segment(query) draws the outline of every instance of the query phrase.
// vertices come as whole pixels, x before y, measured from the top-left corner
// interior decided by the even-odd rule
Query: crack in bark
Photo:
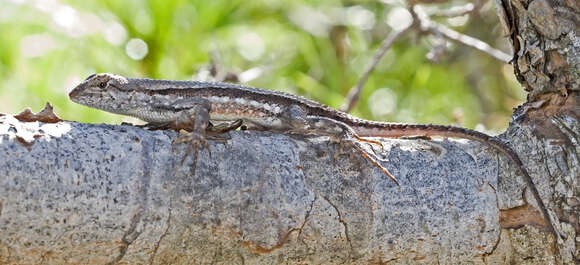
[[[142,144],[143,148],[142,162],[144,167],[143,174],[143,182],[139,189],[139,202],[140,204],[132,218],[129,229],[124,234],[121,240],[121,244],[118,256],[113,260],[106,264],[108,265],[117,264],[125,255],[129,246],[138,238],[143,231],[136,231],[137,226],[140,222],[148,202],[147,197],[148,189],[150,185],[151,177],[151,170],[152,164],[151,153],[154,152],[158,141],[154,139],[151,145],[146,145]],[[141,142],[139,138],[135,138],[137,142]]]
[[[171,202],[168,209],[168,211],[167,226],[164,232],[159,238],[159,239],[155,244],[153,252],[149,260],[149,264],[152,265],[156,256],[158,250],[162,241],[167,235],[169,231],[171,226],[171,221],[172,213]]]
[[[500,227],[498,238],[495,243],[491,250],[487,252],[484,252],[484,254],[482,256],[484,263],[486,263],[487,265],[486,257],[491,256],[495,251],[499,245],[501,241],[501,237],[503,233],[503,231]]]
[[[302,234],[302,232],[304,227],[308,221],[308,217],[309,218],[311,213],[313,209],[314,204],[317,200],[317,196],[318,197],[315,193],[315,196],[313,200],[310,204],[310,206],[306,213],[304,217],[304,220],[302,224],[299,229],[299,233],[297,237],[299,239]]]
[[[496,241],[494,245],[490,251],[483,251],[485,252],[481,255],[482,257],[482,262],[487,265],[487,261],[486,258],[494,253],[502,239],[502,230],[501,223],[500,223],[499,234]],[[496,188],[488,182],[487,184],[494,192],[496,200],[496,205],[501,215],[501,208],[500,210],[499,200]],[[499,173],[499,167],[498,169],[498,175]],[[498,218],[498,224],[500,221]],[[499,161],[498,164],[499,166]]]
[[[287,242],[289,238],[292,233],[299,230],[298,228],[293,228],[288,231],[285,234],[279,242],[273,246],[268,248],[255,243],[248,240],[242,240],[242,245],[246,247],[251,251],[254,253],[261,254],[265,254],[270,253],[275,250],[280,248]]]
[[[284,235],[278,242],[278,243],[273,246],[269,248],[264,247],[257,244],[248,240],[243,240],[242,245],[246,246],[251,252],[263,254],[268,253],[280,248],[287,242],[290,237],[291,233],[298,231],[297,239],[301,236],[303,229],[307,222],[317,198],[316,194],[314,200],[310,203],[310,207],[304,216],[304,220],[300,226],[300,227],[289,229]]]
[[[119,255],[113,260],[107,263],[107,265],[111,265],[116,264],[123,258],[130,244],[134,242],[138,238],[142,231],[136,231],[137,226],[141,219],[144,211],[144,209],[140,206],[137,210],[137,212],[133,215],[129,229],[124,234],[121,240],[121,246],[119,249]]]
[[[338,207],[333,204],[327,197],[323,196],[320,196],[324,199],[335,209],[339,218],[339,222],[343,225],[344,229],[345,236],[347,241],[348,242],[351,249],[351,252],[354,252],[354,249],[352,245],[352,241],[350,239],[348,227],[348,225],[347,223],[342,216],[342,214],[339,210]]]

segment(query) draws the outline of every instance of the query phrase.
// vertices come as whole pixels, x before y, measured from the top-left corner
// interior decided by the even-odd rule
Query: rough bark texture
[[[580,230],[580,159],[580,124],[578,118],[580,114],[578,93],[574,92],[569,94],[564,103],[555,105],[548,103],[539,107],[530,107],[531,103],[517,109],[514,115],[516,122],[512,123],[505,136],[511,140],[512,145],[526,164],[527,169],[534,175],[534,180],[539,189],[543,199],[551,211],[552,219],[561,238],[551,252],[557,264],[578,264],[580,260],[580,237],[578,237]],[[511,231],[513,237],[519,237],[523,245],[539,239],[538,235],[525,229],[517,229]],[[509,196],[500,200],[501,208],[517,209]],[[518,194],[511,191],[505,190],[499,194],[510,195]],[[519,259],[522,263],[527,255],[521,251]],[[559,95],[547,94],[542,97],[560,97]],[[499,188],[508,186],[501,184],[501,177]]]
[[[513,44],[514,54],[513,62],[516,76],[528,92],[530,101],[535,101],[540,96],[547,93],[558,93],[564,96],[570,91],[580,91],[580,3],[576,0],[496,0],[496,5],[500,19],[504,27],[504,31]]]
[[[187,146],[170,144],[175,132],[145,130],[129,126],[92,125],[64,122],[55,123],[19,122],[11,116],[2,116],[0,123],[0,263],[21,264],[112,264],[118,262],[160,264],[261,264],[284,263],[298,264],[433,263],[497,263],[525,261],[533,265],[556,261],[554,241],[537,209],[524,203],[522,195],[524,184],[518,173],[504,167],[507,160],[485,145],[460,141],[393,140],[385,142],[384,163],[401,182],[400,188],[355,153],[338,154],[339,147],[323,139],[254,132],[232,132],[229,141],[210,141],[211,158],[206,150],[201,151],[194,173],[191,158],[186,159],[183,167],[178,163]],[[540,181],[539,190],[549,198],[549,183]],[[569,166],[569,173],[578,174],[578,160]],[[32,146],[21,143],[36,138]]]
[[[28,148],[4,135],[0,149],[0,200],[2,207],[0,219],[0,262],[25,264],[100,263],[123,261],[131,263],[177,264],[222,262],[226,264],[317,263],[361,263],[393,261],[403,263],[415,261],[450,263],[460,261],[483,262],[495,250],[500,234],[497,188],[498,156],[483,145],[457,142],[386,141],[388,166],[401,182],[400,188],[356,154],[337,155],[338,146],[326,143],[325,139],[305,139],[276,134],[253,132],[233,132],[229,141],[210,143],[211,156],[205,151],[201,151],[195,172],[191,172],[191,159],[187,159],[184,166],[177,165],[186,147],[170,145],[174,132],[153,132],[127,126],[89,125],[63,122],[35,127],[35,123],[20,123],[8,117],[0,134],[18,136],[18,132],[45,134]]]
[[[555,260],[559,263],[580,263],[580,166],[579,162],[580,152],[580,129],[578,122],[580,115],[580,31],[580,6],[578,0],[496,0],[498,13],[506,33],[512,42],[514,50],[514,65],[515,75],[529,93],[528,102],[517,110],[514,115],[515,123],[510,126],[507,133],[508,137],[519,152],[530,170],[536,174],[536,183],[543,186],[543,199],[548,201],[561,237],[554,252]],[[535,235],[524,230],[514,230],[524,242],[535,239]]]

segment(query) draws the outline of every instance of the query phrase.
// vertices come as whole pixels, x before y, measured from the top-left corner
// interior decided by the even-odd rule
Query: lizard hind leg
[[[398,185],[400,185],[397,179],[384,167],[379,163],[379,159],[373,154],[370,153],[360,146],[361,142],[373,143],[383,147],[380,142],[362,138],[356,134],[356,132],[349,126],[339,121],[328,118],[317,116],[310,116],[305,119],[308,124],[308,133],[312,133],[320,135],[330,135],[330,142],[337,142],[341,145],[338,154],[343,153],[346,147],[354,148],[363,158],[379,169],[394,182]],[[338,157],[335,154],[335,159]]]
[[[369,153],[363,149],[358,144],[354,143],[355,148],[361,155],[364,158],[372,164],[378,168],[394,182],[399,186],[400,186],[400,184],[396,178],[384,167],[379,163],[377,158],[372,154]]]
[[[347,138],[344,138],[339,141],[340,147],[338,154],[344,153],[344,150],[351,146],[366,160],[372,164],[380,170],[396,184],[400,186],[399,182],[389,171],[389,170],[384,167],[379,163],[379,159],[374,155],[364,149],[359,143],[354,141]],[[355,135],[355,136],[351,137],[359,141],[359,137]],[[372,141],[373,144],[376,141]],[[335,155],[335,159],[338,157]]]

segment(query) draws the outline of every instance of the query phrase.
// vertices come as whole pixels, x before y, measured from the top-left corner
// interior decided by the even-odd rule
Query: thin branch
[[[508,63],[512,58],[512,56],[507,54],[500,50],[496,49],[492,47],[488,44],[478,39],[465,35],[454,30],[448,27],[441,24],[435,22],[431,20],[425,12],[420,6],[415,6],[414,11],[416,13],[421,25],[421,30],[428,32],[437,36],[441,36],[445,38],[462,44],[476,49],[488,54],[494,58],[503,62]]]
[[[345,103],[341,108],[342,111],[349,112],[358,102],[363,87],[378,63],[386,53],[386,52],[393,44],[397,40],[416,24],[416,21],[419,21],[423,32],[428,32],[434,35],[442,37],[476,49],[490,55],[494,58],[506,63],[510,61],[512,57],[500,50],[494,48],[481,40],[465,35],[445,26],[432,21],[428,15],[421,6],[411,5],[410,10],[413,16],[413,23],[400,30],[391,32],[383,41],[380,48],[376,51],[372,61],[367,66],[356,85],[350,89],[346,97]],[[456,16],[469,13],[479,8],[481,0],[476,3],[453,9],[446,13],[442,13],[443,15]]]
[[[358,102],[362,88],[368,79],[368,78],[378,63],[386,53],[386,52],[393,44],[396,41],[408,31],[415,23],[411,23],[403,29],[393,31],[384,39],[379,49],[375,53],[372,60],[366,68],[356,85],[350,89],[347,95],[345,104],[341,108],[342,111],[349,112]]]
[[[513,56],[512,56],[492,47],[488,44],[478,39],[462,34],[443,25],[434,22],[429,30],[434,33],[436,32],[440,33],[444,37],[448,39],[465,45],[474,48],[490,55],[500,61],[507,63],[511,60]]]
[[[445,9],[437,9],[429,12],[429,15],[433,16],[446,17],[453,17],[462,16],[466,14],[468,14],[474,11],[476,6],[472,3],[467,3],[467,4],[460,6],[456,6]]]
[[[473,3],[468,3],[464,5],[459,6],[455,6],[443,9],[426,10],[427,12],[430,16],[445,17],[454,17],[461,16],[472,13],[479,9],[483,5],[483,1],[481,0],[477,0]]]

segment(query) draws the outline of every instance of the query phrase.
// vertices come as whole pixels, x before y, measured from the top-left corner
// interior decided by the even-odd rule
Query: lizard
[[[206,134],[217,134],[243,126],[244,129],[308,135],[328,136],[332,142],[349,143],[367,160],[379,169],[399,186],[398,180],[378,162],[378,158],[357,144],[361,142],[381,144],[364,137],[379,137],[394,138],[415,136],[426,137],[436,136],[468,139],[489,145],[507,156],[521,172],[538,205],[551,233],[559,238],[549,216],[548,211],[531,177],[517,154],[506,144],[499,139],[480,132],[459,127],[427,124],[407,124],[371,121],[358,118],[309,99],[287,93],[221,82],[183,81],[150,79],[144,78],[130,78],[108,73],[91,74],[68,94],[73,102],[110,112],[135,117],[147,122],[154,128],[170,128],[182,132],[173,142],[191,142],[190,146],[196,153],[201,146],[209,150],[205,138]],[[226,122],[226,125],[213,126],[212,122]]]

